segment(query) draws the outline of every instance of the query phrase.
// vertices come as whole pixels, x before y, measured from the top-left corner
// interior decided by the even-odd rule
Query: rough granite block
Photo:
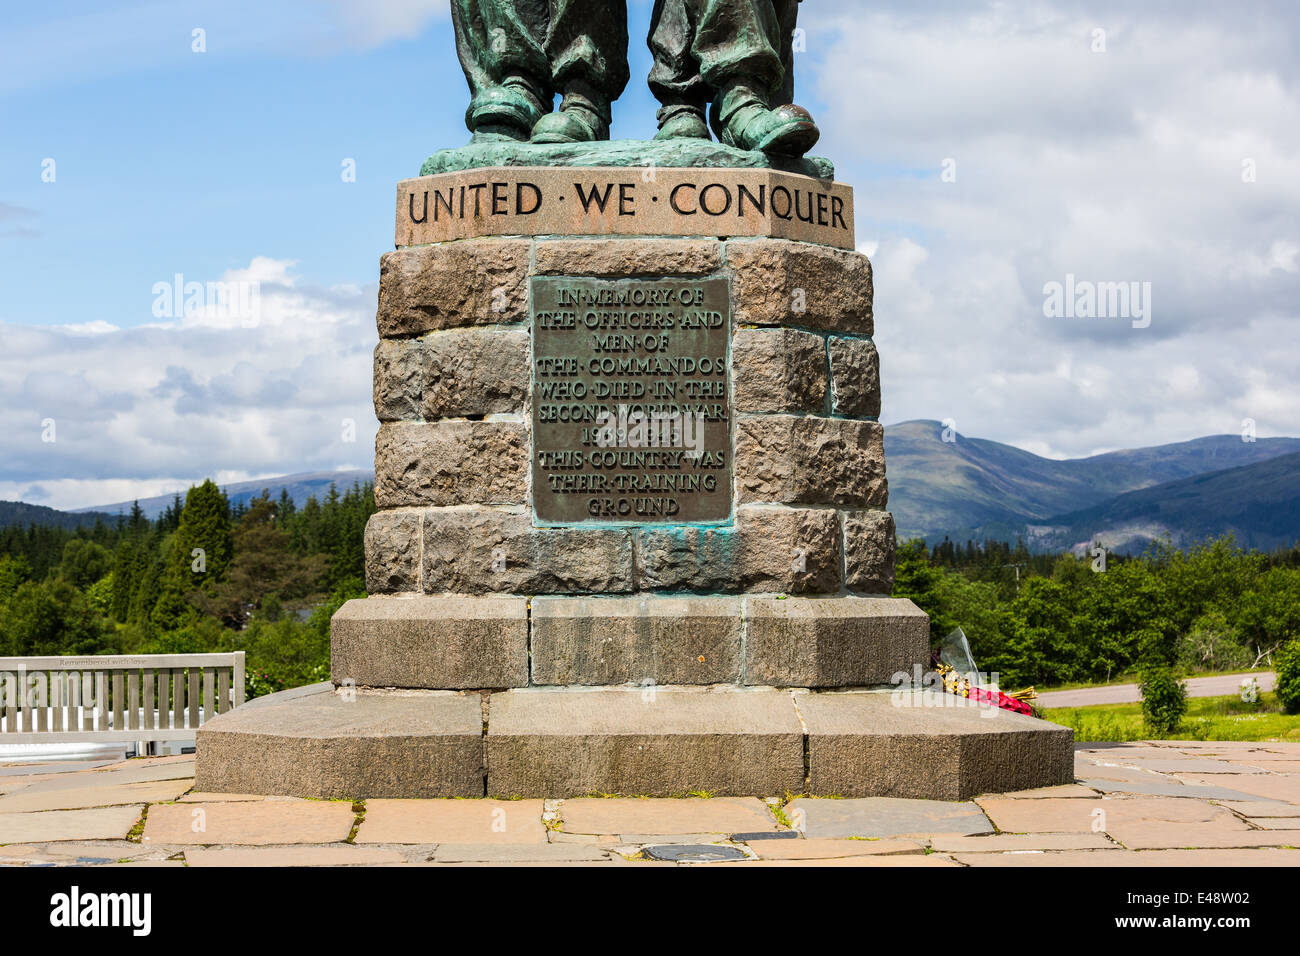
[[[526,597],[410,596],[406,597],[374,597],[346,602],[331,619],[331,657],[334,682],[350,679],[358,686],[433,689],[480,689],[526,686],[528,682],[528,610]]]
[[[323,799],[362,799],[374,797],[475,797],[483,794],[483,745],[480,695],[432,691],[399,693],[357,692],[350,701],[341,693],[326,691],[288,699],[278,695],[260,699],[212,718],[198,729],[195,769],[196,789],[207,792],[285,795]]]
[[[707,791],[718,795],[761,796],[800,791],[803,783],[803,736],[789,693],[766,690],[719,689],[628,688],[597,690],[527,689],[494,694],[490,706],[487,740],[489,795],[562,798],[605,793],[628,795],[683,796],[692,791]]]
[[[528,463],[528,436],[524,423],[511,421],[449,421],[434,423],[389,423],[381,425],[376,437],[375,466],[375,498],[378,508],[388,508],[415,505],[521,504],[525,501]]]
[[[735,682],[739,678],[742,625],[740,597],[676,597],[648,595],[644,596],[575,598],[541,597],[532,600],[532,632],[533,682],[540,685],[595,684],[703,684]]]
[[[929,617],[907,599],[843,597],[816,598],[743,598],[746,628],[746,684],[800,687],[859,687],[890,684],[893,675],[901,671],[910,673],[915,665],[929,665]]]
[[[1070,783],[1074,779],[1072,730],[942,692],[900,691],[797,693],[796,701],[808,733],[810,760],[810,791],[813,795],[855,797],[883,796],[960,801],[980,793],[1013,791]]]

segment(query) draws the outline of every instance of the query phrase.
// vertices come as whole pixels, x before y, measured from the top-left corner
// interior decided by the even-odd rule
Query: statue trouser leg
[[[553,95],[550,66],[544,46],[549,13],[547,0],[452,0],[451,7],[458,56],[473,95],[465,119],[476,141],[496,139],[526,140],[538,119],[549,110]]]
[[[774,97],[793,88],[791,38],[797,14],[797,0],[665,0],[663,13],[667,16],[669,6],[678,1],[683,7],[691,28],[689,54],[712,97],[712,126],[720,141],[738,148],[802,156],[816,141],[820,133],[807,112],[793,105],[772,109]]]
[[[558,112],[543,117],[534,129],[532,139],[537,142],[566,142],[608,139],[611,120],[611,103],[621,95],[629,79],[627,60],[627,14],[625,0],[550,0],[548,29],[545,44],[553,86],[564,94]]]
[[[692,138],[709,139],[710,135],[705,118],[705,112],[711,93],[700,72],[698,63],[691,49],[695,31],[691,7],[686,0],[656,0],[651,16],[648,43],[653,55],[654,62],[649,78],[650,89],[661,105],[657,115],[659,126],[658,139]]]

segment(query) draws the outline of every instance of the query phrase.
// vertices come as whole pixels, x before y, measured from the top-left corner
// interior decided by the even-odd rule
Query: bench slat
[[[200,707],[201,703],[200,690],[200,669],[192,666],[188,671],[188,725],[192,730],[200,725]]]
[[[111,726],[113,730],[125,730],[124,719],[124,672],[116,671],[111,674]]]
[[[202,721],[210,720],[215,714],[215,671],[211,668],[203,668],[203,706]]]
[[[184,712],[184,670],[174,668],[171,672],[172,684],[172,729],[180,729],[185,727]]]
[[[142,675],[143,692],[142,697],[142,717],[143,729],[150,730],[155,728],[156,693],[155,688],[155,674],[152,667],[146,665]]]
[[[49,685],[50,703],[52,711],[50,728],[52,732],[60,732],[64,730],[64,709],[66,693],[65,689],[68,678],[66,674],[59,672],[51,673]]]
[[[231,709],[230,690],[231,681],[230,676],[230,671],[226,668],[219,668],[217,674],[218,692],[216,708],[218,713],[224,713]]]
[[[141,729],[140,708],[140,673],[134,670],[127,673],[127,706],[128,710],[126,725],[127,729]]]

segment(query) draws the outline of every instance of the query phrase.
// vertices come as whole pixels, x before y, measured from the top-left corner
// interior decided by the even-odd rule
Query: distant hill
[[[222,485],[232,503],[246,503],[266,489],[272,497],[278,497],[282,488],[287,489],[295,504],[300,506],[313,495],[319,499],[327,495],[332,482],[341,494],[354,484],[373,481],[373,470],[341,470],[335,471],[301,473]],[[140,506],[149,518],[155,519],[172,503],[174,492],[163,495],[139,500]],[[119,513],[129,513],[133,502],[128,501],[105,505],[101,505],[84,511],[107,512],[115,517]],[[183,499],[189,485],[175,489]]]
[[[1232,533],[1239,544],[1264,551],[1300,543],[1300,452],[1260,462],[1184,478],[1117,496],[1102,504],[1053,518],[1038,533],[1040,545],[1052,550],[1085,547],[1093,541],[1117,551],[1139,551],[1154,539],[1168,536],[1176,546],[1184,547],[1208,537]]]
[[[25,527],[32,524],[57,527],[73,530],[79,527],[92,527],[98,518],[108,523],[115,522],[117,514],[98,511],[88,511],[76,513],[63,512],[48,507],[20,502],[0,501],[0,527],[15,525]]]
[[[956,435],[956,442],[942,442],[943,425],[933,421],[911,421],[885,428],[885,446],[890,488],[890,504],[901,538],[924,537],[933,542],[947,536],[955,540],[992,538],[1013,541],[1023,535],[1034,550],[1057,550],[1090,538],[1084,527],[1099,520],[1098,530],[1112,526],[1135,547],[1144,539],[1135,527],[1132,534],[1118,530],[1120,515],[1172,496],[1164,512],[1169,521],[1159,529],[1180,541],[1235,529],[1225,521],[1216,525],[1213,508],[1193,507],[1185,516],[1172,507],[1173,500],[1190,500],[1181,485],[1164,492],[1164,486],[1231,469],[1239,469],[1300,453],[1300,438],[1262,438],[1248,444],[1236,436],[1211,436],[1186,442],[1108,453],[1081,459],[1050,460],[1002,443]],[[1286,500],[1276,481],[1286,484],[1285,478],[1271,470],[1258,489],[1278,502]],[[1105,506],[1118,497],[1143,490],[1150,493],[1105,519]],[[1285,526],[1269,526],[1272,530],[1246,522],[1264,541],[1286,538]],[[1292,536],[1300,539],[1300,521],[1291,521]],[[1300,497],[1300,476],[1295,477],[1293,488]]]

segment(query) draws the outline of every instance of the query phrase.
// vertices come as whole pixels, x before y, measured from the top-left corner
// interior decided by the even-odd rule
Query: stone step
[[[559,798],[599,794],[678,796],[700,791],[723,795],[778,796],[790,793],[848,797],[883,796],[946,800],[1067,783],[1073,779],[1072,731],[1056,725],[934,692],[779,690],[771,687],[634,687],[513,689],[490,694],[484,721],[481,694],[431,691],[383,692],[345,688],[289,699],[266,698],[212,719],[197,732],[196,787],[203,791],[345,798],[477,796]]]
[[[469,690],[542,686],[652,684],[842,687],[888,685],[895,674],[929,662],[929,618],[909,600],[878,597],[679,596],[655,595],[568,597],[563,596],[374,596],[347,602],[331,620],[332,678],[362,687]]]

